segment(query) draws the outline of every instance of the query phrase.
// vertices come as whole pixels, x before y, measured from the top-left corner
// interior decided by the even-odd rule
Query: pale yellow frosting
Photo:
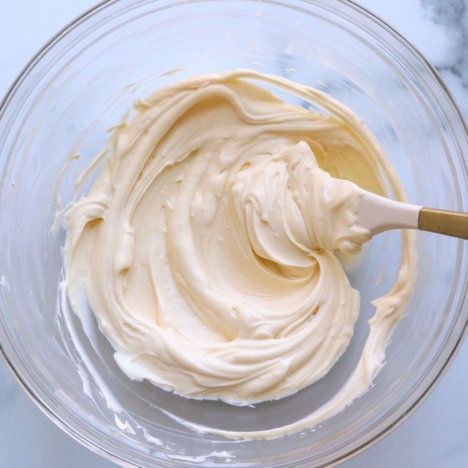
[[[357,207],[364,188],[380,195],[387,193],[380,171],[386,175],[398,200],[406,200],[400,181],[375,138],[351,110],[322,92],[280,78],[243,70],[195,77],[162,89],[136,104],[136,116],[117,125],[108,144],[79,180],[78,188],[102,160],[106,161],[88,195],[71,204],[66,215],[66,289],[74,311],[79,314],[85,300],[89,302],[102,331],[115,348],[115,359],[123,371],[132,379],[146,379],[163,388],[190,397],[246,404],[287,396],[323,377],[349,345],[359,310],[359,293],[351,287],[334,250],[357,254],[362,244],[372,235],[357,222]],[[403,313],[414,288],[416,265],[414,233],[404,232],[400,273],[390,293],[374,302],[378,311],[370,322],[370,334],[357,370],[337,395],[319,411],[290,426],[251,433],[234,433],[197,427],[202,430],[233,437],[268,438],[292,432],[334,415],[367,390],[383,362],[386,343]],[[252,80],[280,87],[317,107],[321,112],[288,105]]]

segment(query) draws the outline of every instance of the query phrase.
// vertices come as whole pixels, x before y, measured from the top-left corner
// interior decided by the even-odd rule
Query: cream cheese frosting
[[[384,196],[387,192],[382,175],[388,180],[396,200],[407,201],[402,185],[375,137],[349,108],[323,93],[285,79],[243,70],[193,77],[160,90],[135,104],[136,115],[117,124],[106,146],[77,181],[77,189],[103,163],[89,194],[70,204],[64,220],[68,234],[65,249],[66,289],[72,308],[79,315],[85,300],[91,306],[101,329],[115,349],[115,360],[130,379],[145,379],[165,389],[194,399],[220,399],[229,403],[246,404],[280,398],[296,392],[324,376],[348,347],[359,312],[359,293],[352,288],[334,250],[356,255],[372,235],[357,222],[357,207],[365,189]],[[295,424],[266,431],[234,433],[196,426],[200,430],[231,437],[266,438],[294,432],[336,414],[367,390],[383,362],[388,339],[404,312],[413,291],[416,274],[415,233],[402,232],[401,268],[392,290],[374,303],[376,310],[360,363],[347,384],[325,406]],[[301,98],[315,108],[306,109],[290,105],[253,81],[277,87]]]

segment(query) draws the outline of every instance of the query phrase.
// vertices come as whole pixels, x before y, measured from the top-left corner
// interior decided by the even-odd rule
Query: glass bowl
[[[131,381],[117,368],[110,345],[99,331],[92,315],[82,323],[61,306],[57,293],[62,273],[61,247],[66,237],[62,228],[52,233],[57,196],[65,204],[72,199],[76,177],[105,143],[107,129],[116,124],[135,99],[190,75],[239,68],[254,68],[321,89],[347,104],[363,119],[382,144],[402,180],[412,204],[468,212],[468,181],[464,154],[468,154],[467,131],[460,112],[438,75],[415,48],[385,23],[357,5],[342,1],[213,1],[123,0],[104,2],[74,21],[50,41],[26,67],[3,100],[0,110],[0,339],[3,355],[25,390],[52,420],[87,447],[124,466],[164,467],[199,466],[321,467],[333,465],[355,455],[394,429],[424,400],[446,370],[460,346],[467,330],[467,253],[462,241],[426,233],[418,233],[419,275],[408,313],[398,326],[387,349],[386,363],[369,391],[341,413],[315,427],[279,439],[238,441],[195,432],[180,423],[180,419],[224,429],[265,429],[296,421],[323,404],[338,390],[356,365],[368,332],[367,320],[375,313],[370,300],[385,294],[398,272],[399,232],[378,235],[356,261],[344,263],[352,285],[361,292],[361,311],[351,346],[325,378],[290,397],[249,407],[237,407],[220,402],[191,400],[166,392],[146,382]],[[118,430],[115,415],[123,422],[129,421],[135,433]],[[300,106],[308,104],[286,97]]]

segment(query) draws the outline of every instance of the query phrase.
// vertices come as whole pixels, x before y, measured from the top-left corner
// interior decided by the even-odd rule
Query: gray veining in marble
[[[440,60],[433,62],[441,74],[447,76],[448,72],[459,79],[464,89],[468,89],[468,58],[467,54],[468,46],[468,25],[467,6],[464,2],[457,0],[422,0],[422,5],[425,11],[425,16],[431,20],[436,24],[442,26],[445,30],[451,42],[450,53]]]
[[[468,466],[468,344],[465,343],[450,370],[426,402],[405,422],[395,431],[378,444],[341,466],[345,468],[464,468]],[[437,68],[465,114],[468,118],[468,0],[361,0],[362,4],[383,18],[408,37]],[[110,468],[115,466],[78,444],[53,424],[32,402],[15,381],[4,363],[0,360],[0,468]],[[28,60],[52,35],[80,13],[93,6],[96,0],[0,0],[0,95],[4,94],[10,84]]]

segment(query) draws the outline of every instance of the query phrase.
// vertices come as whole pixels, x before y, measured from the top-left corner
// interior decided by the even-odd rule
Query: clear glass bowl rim
[[[26,368],[22,368],[21,359],[14,360],[6,350],[3,340],[8,338],[8,333],[2,319],[3,312],[0,308],[0,353],[11,372],[25,392],[42,412],[55,424],[77,441],[92,451],[113,462],[126,467],[139,466],[100,446],[97,441],[91,440],[74,428],[58,415],[47,401],[47,395],[41,395],[39,389],[34,387],[24,374],[28,372]],[[392,432],[410,416],[428,397],[446,373],[461,347],[468,332],[468,312],[465,319],[461,326],[461,332],[456,337],[450,336],[452,343],[445,360],[438,359],[438,368],[432,368],[429,376],[424,380],[429,382],[420,394],[407,409],[383,429],[373,434],[369,434],[368,438],[356,447],[321,467],[335,466],[357,455],[378,442]],[[352,9],[360,15],[374,22],[376,26],[383,28],[412,55],[422,63],[426,71],[430,73],[442,90],[468,142],[468,127],[462,114],[454,98],[437,71],[417,48],[409,40],[376,14],[359,4],[351,0],[331,0],[336,3]],[[80,15],[70,22],[57,33],[45,44],[39,50],[24,67],[9,88],[0,103],[0,122],[1,124],[9,104],[20,88],[22,83],[41,60],[51,49],[66,38],[70,32],[93,16],[121,2],[121,0],[103,0]],[[289,460],[279,465],[271,465],[286,468],[294,468],[298,466],[306,466],[307,459],[303,458],[299,460]],[[458,307],[457,318],[459,319],[460,311],[466,307],[468,288],[466,283],[463,298]],[[315,3],[307,0],[301,0],[305,5]],[[173,4],[180,3],[176,0],[171,0]],[[282,0],[282,3],[287,4],[289,0]],[[136,5],[139,0],[133,0]],[[277,3],[271,0],[267,3]]]

